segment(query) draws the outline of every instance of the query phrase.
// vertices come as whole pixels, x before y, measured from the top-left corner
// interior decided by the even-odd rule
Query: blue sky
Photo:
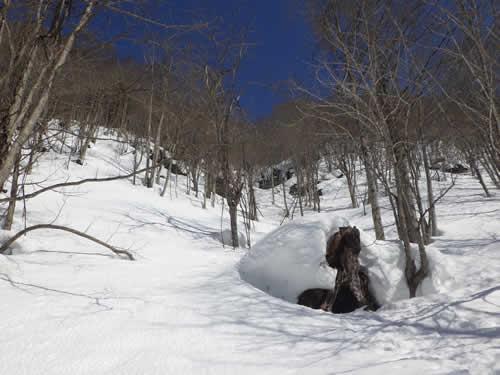
[[[166,23],[173,24],[188,24],[201,17],[196,14],[202,15],[206,19],[222,19],[224,24],[245,26],[249,28],[248,41],[254,44],[244,61],[240,74],[241,84],[258,81],[261,85],[249,84],[239,102],[251,118],[255,119],[270,113],[274,104],[284,101],[285,97],[269,87],[281,81],[285,81],[292,77],[302,80],[306,79],[307,64],[311,59],[313,42],[309,30],[296,9],[296,2],[292,0],[182,0],[172,0],[170,1],[161,1],[154,17]],[[140,58],[144,52],[136,45],[122,42],[118,44],[119,52],[121,56],[133,56]]]

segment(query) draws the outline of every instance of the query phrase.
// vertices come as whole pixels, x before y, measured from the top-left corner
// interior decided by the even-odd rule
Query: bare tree
[[[229,207],[231,226],[232,244],[235,249],[239,244],[237,226],[237,210],[244,184],[242,168],[232,168],[230,157],[230,147],[233,143],[231,127],[235,120],[235,111],[239,104],[239,99],[243,89],[238,83],[238,74],[248,46],[246,42],[246,30],[240,34],[234,33],[229,40],[219,40],[220,35],[215,30],[210,35],[210,41],[213,48],[212,54],[213,58],[213,64],[206,63],[204,67],[205,77],[206,96],[210,112],[209,118],[216,135],[218,169],[221,173],[224,184],[224,194]]]
[[[15,41],[13,31],[14,25],[10,20],[9,13],[13,8],[14,4],[9,1],[2,6],[1,42],[8,45],[6,58],[8,68],[0,77],[0,90],[9,98],[6,108],[0,115],[0,187],[7,180],[21,148],[31,135],[41,115],[46,108],[51,90],[56,76],[66,62],[77,37],[105,4],[107,1],[69,2],[62,0],[54,1],[26,2],[25,9],[33,23],[28,24],[20,30],[24,35],[24,42]],[[70,15],[81,14],[72,24]],[[77,7],[82,7],[82,12],[71,12]],[[43,59],[43,65],[39,66],[40,57]],[[47,29],[46,24],[52,25]],[[62,34],[64,28],[66,36]]]
[[[498,157],[500,157],[500,112],[498,98],[498,88],[500,81],[500,60],[498,54],[500,46],[500,13],[497,2],[493,0],[455,0],[446,5],[441,2],[428,0],[427,3],[432,4],[437,18],[447,26],[446,35],[450,42],[440,48],[449,58],[453,62],[459,65],[468,74],[471,84],[468,89],[475,93],[475,103],[467,102],[468,95],[462,96],[460,92],[453,92],[442,86],[444,93],[468,115],[475,117],[475,125],[493,149]]]
[[[424,2],[416,0],[405,3],[391,0],[358,1],[317,1],[311,0],[311,15],[326,52],[327,56],[318,63],[317,79],[320,84],[332,91],[329,97],[314,96],[325,108],[335,108],[334,112],[323,111],[319,116],[336,125],[342,127],[335,115],[340,113],[351,118],[377,139],[382,140],[393,172],[395,185],[391,186],[388,179],[384,181],[393,203],[393,208],[400,237],[403,242],[406,261],[405,274],[411,297],[415,296],[421,282],[430,272],[422,233],[417,215],[420,193],[411,177],[410,166],[416,153],[414,149],[414,136],[410,127],[414,104],[429,87],[431,67],[436,66],[437,53],[431,48],[425,49],[422,45],[440,45],[441,41],[426,33],[434,22],[428,15],[429,10]],[[412,253],[411,242],[417,244],[419,252],[418,267]],[[354,134],[344,127],[347,134]]]

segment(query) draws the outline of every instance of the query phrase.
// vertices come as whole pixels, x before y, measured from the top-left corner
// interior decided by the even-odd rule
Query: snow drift
[[[253,247],[242,259],[239,265],[239,270],[241,278],[264,292],[292,303],[296,303],[298,295],[306,289],[315,288],[334,288],[336,271],[327,265],[325,259],[326,245],[328,238],[342,226],[353,225],[345,218],[329,214],[322,214],[312,218],[302,218],[281,226],[266,236]],[[360,231],[362,250],[360,256],[360,263],[368,269],[372,291],[381,305],[394,301],[408,298],[409,294],[404,277],[404,255],[399,241],[377,241],[365,232]],[[436,291],[435,283],[440,284],[444,281],[435,278],[427,280],[420,289],[419,294],[428,294]],[[429,256],[432,267],[437,268],[439,265],[431,252]]]
[[[313,288],[331,288],[334,284],[336,272],[326,265],[325,259],[326,243],[330,235],[334,233],[340,226],[350,225],[343,217],[322,215],[314,219],[298,219],[293,222],[281,226],[267,235],[260,241],[242,258],[239,267],[241,277],[249,283],[273,296],[295,303],[299,294],[306,289]]]

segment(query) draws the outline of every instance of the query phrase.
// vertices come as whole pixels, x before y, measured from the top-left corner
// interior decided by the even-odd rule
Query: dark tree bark
[[[369,280],[366,272],[360,270],[359,255],[361,250],[360,233],[356,227],[343,227],[329,240],[326,257],[328,264],[332,267],[337,269],[337,276],[334,290],[329,293],[322,305],[322,309],[336,313],[340,313],[353,311],[357,308],[365,306],[370,310],[375,310],[379,307],[375,298],[369,290]]]
[[[337,269],[337,275],[334,289],[309,289],[305,291],[298,296],[298,304],[335,313],[346,313],[351,312],[363,306],[368,310],[374,311],[378,309],[379,305],[374,296],[369,289],[370,282],[367,270],[360,266],[359,261],[359,256],[361,249],[359,230],[355,227],[343,227],[328,240],[326,259],[329,265],[333,268]]]

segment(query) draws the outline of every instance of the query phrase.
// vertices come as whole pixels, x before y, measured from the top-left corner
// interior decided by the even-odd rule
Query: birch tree
[[[0,21],[0,43],[7,45],[5,58],[9,69],[0,74],[0,91],[7,96],[7,105],[0,115],[0,187],[5,183],[15,163],[16,156],[30,136],[47,105],[52,87],[56,76],[66,62],[78,36],[98,13],[107,2],[103,1],[91,0],[85,2],[51,1],[30,1],[24,5],[27,25],[22,28],[23,36],[23,43],[16,43],[13,32],[15,17],[9,17],[15,5],[10,1],[5,2],[1,10],[2,17]],[[79,17],[73,19],[75,12]],[[76,8],[81,8],[81,12],[77,12]],[[61,34],[64,29],[65,35]]]

